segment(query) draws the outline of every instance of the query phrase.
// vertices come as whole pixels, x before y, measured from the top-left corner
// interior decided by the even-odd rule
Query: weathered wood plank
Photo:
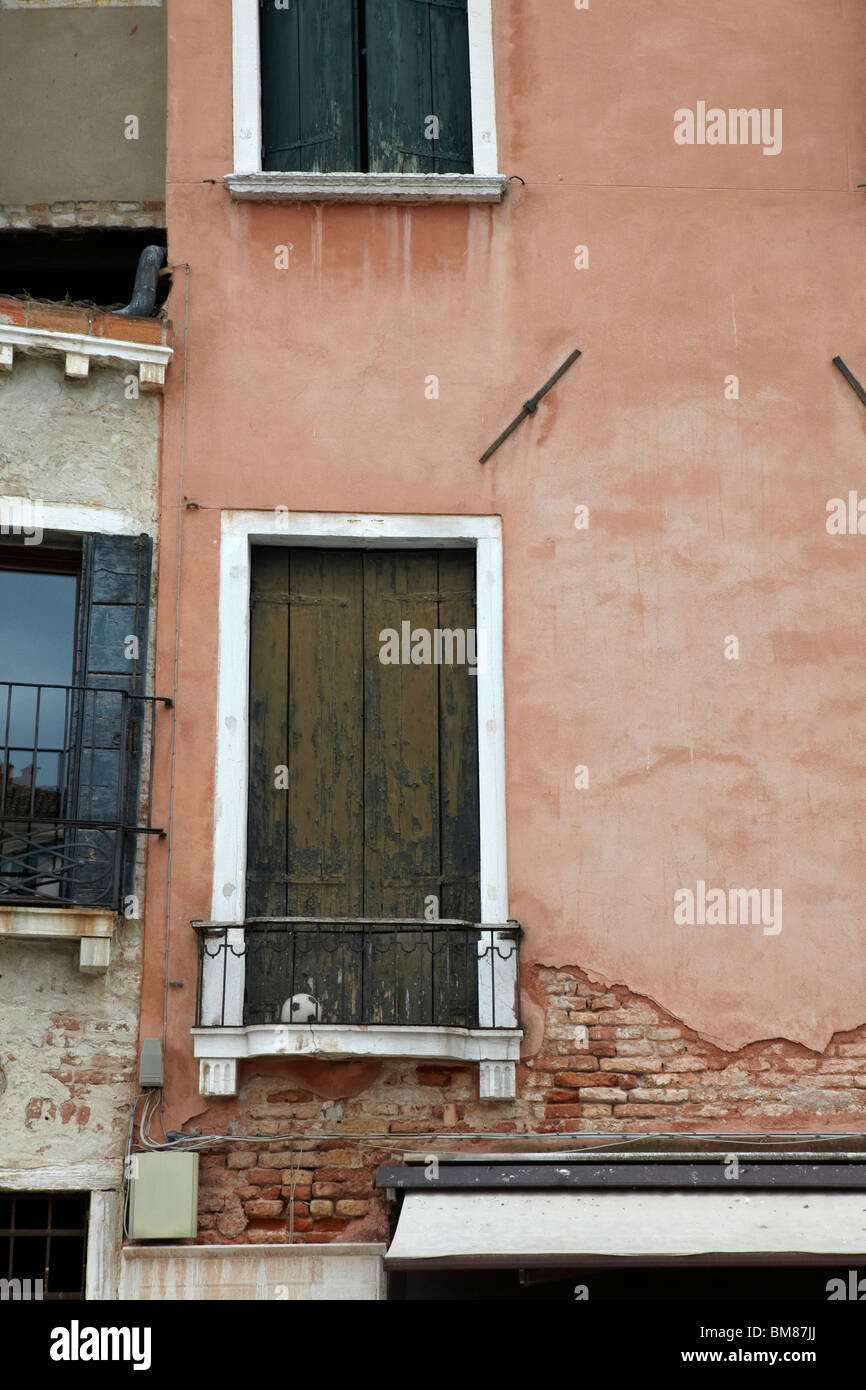
[[[277,768],[288,765],[286,690],[289,655],[289,551],[276,547],[254,547],[251,568],[249,801],[247,867],[247,916],[283,915],[288,911],[285,881],[288,825],[288,791],[277,786]]]

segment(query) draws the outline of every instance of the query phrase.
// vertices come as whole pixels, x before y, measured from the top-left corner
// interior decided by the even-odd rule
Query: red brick
[[[58,332],[67,332],[88,335],[90,331],[91,321],[90,311],[84,308],[77,308],[56,304],[40,304],[33,301],[29,307],[29,327]]]
[[[599,1065],[598,1058],[591,1053],[586,1052],[548,1058],[540,1058],[532,1059],[532,1070],[538,1072],[560,1072],[569,1067],[586,1071],[597,1069]],[[614,1055],[612,1050],[610,1055]]]
[[[261,1218],[274,1218],[282,1215],[284,1206],[283,1202],[279,1200],[259,1200],[257,1201],[249,1201],[244,1204],[244,1211],[250,1219]]]
[[[276,1168],[252,1168],[247,1174],[247,1183],[258,1186],[270,1186],[274,1185],[279,1186],[282,1184],[282,1172]]]
[[[614,1059],[607,1057],[603,1058],[601,1062],[602,1071],[621,1071],[636,1074],[640,1074],[663,1071],[663,1066],[661,1058],[654,1056],[644,1057],[618,1057]]]
[[[27,304],[7,296],[0,296],[0,322],[17,326],[25,326],[27,319]],[[81,1025],[75,1023],[76,1028]],[[55,1026],[64,1026],[60,1024]]]
[[[624,1103],[614,1106],[614,1115],[618,1117],[635,1119],[658,1118],[670,1119],[672,1113],[670,1108],[662,1105],[649,1105]]]
[[[372,1186],[375,1180],[375,1170],[365,1173],[355,1169],[335,1169],[319,1169],[316,1175],[318,1180],[332,1182],[363,1184]]]
[[[336,1207],[336,1213],[338,1217],[359,1218],[367,1214],[369,1207],[369,1202],[365,1201],[351,1200],[338,1200]]]
[[[223,1213],[216,1218],[216,1227],[223,1236],[232,1240],[246,1230],[247,1223],[243,1215],[239,1212]]]
[[[162,322],[157,319],[141,317],[122,317],[106,312],[103,317],[101,336],[112,339],[151,344],[162,344]]]
[[[313,1184],[313,1197],[327,1199],[340,1197],[343,1193],[342,1185],[330,1182],[317,1182]]]
[[[199,1194],[199,1213],[205,1212],[212,1213],[223,1211],[225,1200],[223,1196],[205,1191]]]

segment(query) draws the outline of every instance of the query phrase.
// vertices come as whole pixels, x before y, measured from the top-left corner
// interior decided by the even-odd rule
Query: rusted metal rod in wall
[[[480,458],[479,462],[483,465],[528,415],[534,414],[540,402],[575,361],[582,355],[580,350],[574,350],[570,355],[538,392],[525,403],[520,413],[485,452]]]
[[[840,356],[837,356],[832,359],[833,365],[835,365],[857,395],[861,402],[866,406],[866,391],[858,380],[844,362]]]

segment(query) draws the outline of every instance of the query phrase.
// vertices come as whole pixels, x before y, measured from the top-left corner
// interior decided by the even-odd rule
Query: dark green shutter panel
[[[274,0],[261,0],[261,64],[262,168],[266,171],[334,172],[361,169],[357,112],[357,51],[354,0],[289,0],[287,8],[276,8]]]
[[[467,0],[366,0],[366,63],[369,170],[377,172],[472,173],[473,167]],[[438,139],[429,139],[431,116],[438,119]]]
[[[77,819],[133,826],[138,823],[143,702],[123,699],[120,691],[132,697],[144,693],[147,646],[152,543],[150,536],[129,537],[94,534],[83,538],[78,654],[76,684],[90,687],[95,693],[79,692],[74,705],[74,726],[77,731],[71,802]],[[135,838],[117,829],[80,831],[79,844],[85,852],[76,873],[75,890],[79,901],[104,902],[107,867],[117,854],[123,865],[123,893],[133,892]],[[137,638],[138,656],[127,656],[134,648],[129,638]]]

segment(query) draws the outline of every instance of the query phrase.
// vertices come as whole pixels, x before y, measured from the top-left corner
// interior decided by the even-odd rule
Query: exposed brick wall
[[[386,1194],[374,1188],[376,1169],[407,1154],[467,1150],[507,1153],[522,1148],[562,1147],[569,1133],[611,1133],[862,1130],[866,1119],[866,1026],[835,1037],[822,1055],[783,1040],[754,1043],[735,1053],[721,1051],[653,1003],[618,986],[609,989],[593,984],[581,970],[537,967],[524,975],[524,988],[546,1011],[543,1043],[538,1053],[519,1066],[517,1101],[479,1102],[475,1068],[447,1064],[279,1062],[249,1065],[235,1113],[241,1132],[259,1134],[262,1142],[221,1147],[201,1159],[199,1242],[256,1243],[388,1239]],[[496,1138],[473,1139],[476,1133],[545,1136],[506,1145]],[[223,1130],[228,1115],[221,1109],[212,1124]],[[196,1125],[206,1132],[207,1116],[196,1116]],[[275,1136],[297,1134],[291,1142]]]
[[[866,1118],[866,1026],[834,1037],[823,1055],[784,1040],[756,1042],[733,1054],[716,1047],[656,1005],[618,986],[609,991],[591,983],[580,970],[537,969],[529,987],[535,996],[543,990],[548,1002],[544,1044],[538,1056],[526,1063],[522,1100],[531,1100],[539,1130],[653,1131],[863,1129]],[[576,1030],[586,1028],[586,1045],[575,1045]]]
[[[105,976],[87,976],[78,969],[78,944],[0,938],[0,1064],[7,1080],[0,1099],[0,1168],[33,1167],[122,1159],[130,1112],[137,1090],[137,1028],[141,970],[141,923],[121,920],[112,943],[111,963]]]
[[[41,228],[102,227],[121,228],[135,228],[164,227],[166,223],[164,202],[72,201],[47,204],[0,204],[0,229],[17,230],[33,230]]]
[[[26,300],[13,296],[0,296],[0,323],[35,329],[100,337],[129,342],[172,345],[172,324],[166,317],[119,316],[107,310],[32,299]]]

